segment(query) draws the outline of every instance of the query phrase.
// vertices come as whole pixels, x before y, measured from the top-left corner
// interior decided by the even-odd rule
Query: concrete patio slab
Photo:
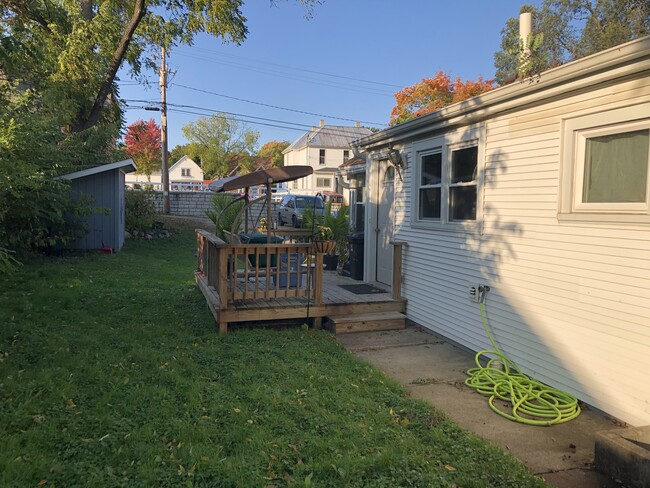
[[[407,326],[405,330],[351,334],[339,337],[340,342],[358,357],[369,362],[405,386],[413,396],[424,400],[445,413],[460,426],[475,433],[484,439],[508,451],[523,463],[534,473],[542,477],[551,484],[560,488],[612,488],[618,485],[593,469],[595,437],[598,431],[616,429],[616,424],[595,412],[586,410],[576,419],[567,423],[549,427],[536,427],[510,421],[494,413],[488,406],[487,399],[464,385],[466,370],[474,366],[474,355],[417,328]]]

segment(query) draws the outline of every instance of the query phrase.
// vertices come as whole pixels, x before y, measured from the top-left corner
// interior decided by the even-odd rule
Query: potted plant
[[[314,252],[326,254],[330,254],[335,250],[336,246],[336,241],[334,238],[334,234],[331,228],[327,226],[323,225],[318,225],[312,241],[312,247],[314,250]]]

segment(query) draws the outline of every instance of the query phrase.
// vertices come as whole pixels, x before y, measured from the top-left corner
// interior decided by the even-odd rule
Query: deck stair
[[[399,312],[383,312],[381,313],[372,313],[328,316],[325,325],[326,328],[330,329],[333,333],[338,334],[360,332],[381,331],[403,329],[406,324],[406,319],[405,315]]]

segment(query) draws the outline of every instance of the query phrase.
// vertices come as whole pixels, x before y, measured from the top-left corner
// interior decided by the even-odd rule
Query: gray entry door
[[[377,252],[376,281],[388,285],[392,284],[392,271],[393,249],[391,242],[393,241],[393,217],[394,183],[395,171],[393,166],[384,163],[380,169],[380,174],[379,195],[377,209]]]

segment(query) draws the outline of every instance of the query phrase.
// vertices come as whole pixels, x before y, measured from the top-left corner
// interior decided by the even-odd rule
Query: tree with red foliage
[[[127,132],[125,136],[125,150],[130,157],[134,160],[138,169],[137,172],[146,175],[149,182],[152,172],[161,168],[161,133],[160,128],[152,118],[148,121],[138,120],[127,127]]]
[[[291,144],[287,141],[269,141],[260,148],[257,153],[258,156],[267,157],[271,157],[274,167],[279,167],[284,165],[284,158],[282,152]]]
[[[475,81],[469,80],[463,81],[458,77],[454,82],[444,71],[439,71],[433,78],[424,78],[418,83],[404,88],[395,94],[396,104],[391,113],[390,125],[394,125],[429,113],[447,106],[467,99],[495,88],[495,80],[484,80],[481,76]]]

